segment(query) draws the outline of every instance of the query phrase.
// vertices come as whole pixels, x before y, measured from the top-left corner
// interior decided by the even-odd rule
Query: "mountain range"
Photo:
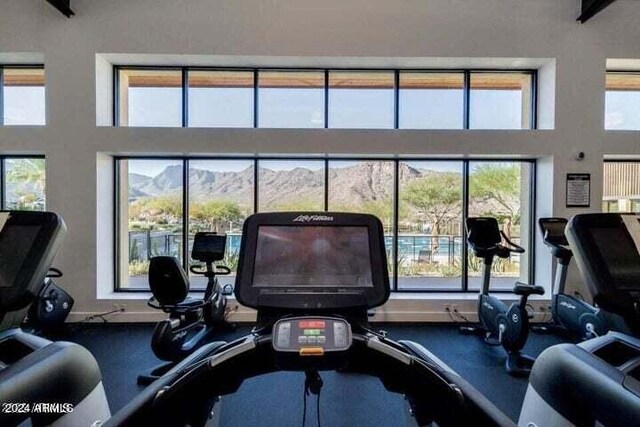
[[[371,161],[338,168],[329,168],[328,175],[330,202],[336,206],[360,205],[365,203],[392,199],[394,182],[394,162]],[[311,170],[300,166],[291,170],[274,170],[266,168],[259,168],[259,202],[261,207],[267,208],[279,205],[316,201],[321,209],[324,192],[324,170]],[[215,172],[191,167],[189,171],[189,193],[191,200],[215,199],[232,201],[243,204],[251,204],[253,200],[254,182],[254,171],[252,166],[237,172]],[[163,195],[180,192],[182,188],[182,165],[167,166],[163,171],[154,177],[133,173],[129,173],[129,198],[131,202],[139,198]],[[405,163],[400,163],[399,177],[400,185],[416,178],[430,175],[455,174],[455,172],[444,172],[414,168]]]

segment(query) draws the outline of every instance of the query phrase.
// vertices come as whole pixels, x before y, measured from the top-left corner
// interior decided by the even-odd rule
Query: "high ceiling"
[[[608,6],[616,0],[582,0],[581,5],[581,13],[577,20],[584,23],[606,8]],[[71,0],[45,0],[69,18],[75,14],[70,7]]]

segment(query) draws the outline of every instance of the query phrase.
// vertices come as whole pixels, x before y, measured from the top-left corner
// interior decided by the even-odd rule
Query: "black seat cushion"
[[[183,268],[175,257],[166,256],[151,257],[148,276],[150,288],[155,298],[160,305],[177,305],[185,300],[189,291],[189,280]]]
[[[543,295],[545,291],[542,286],[531,285],[520,282],[516,282],[513,289],[513,293],[517,295],[533,295],[531,294],[539,295]]]

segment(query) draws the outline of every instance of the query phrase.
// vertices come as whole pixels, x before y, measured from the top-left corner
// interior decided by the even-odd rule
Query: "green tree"
[[[510,238],[511,234],[511,226],[520,222],[521,209],[520,194],[521,185],[520,182],[520,167],[514,164],[508,166],[493,164],[484,164],[477,167],[472,173],[470,180],[470,196],[495,201],[503,210],[503,212],[488,212],[487,214],[494,216],[503,222],[504,231]]]
[[[137,220],[157,224],[174,224],[180,221],[182,214],[182,200],[180,194],[171,194],[169,195],[142,198],[132,203],[129,207],[129,216],[132,221]]]
[[[34,208],[38,201],[38,194],[45,195],[46,183],[46,168],[45,159],[39,158],[25,158],[21,159],[12,160],[7,172],[6,179],[7,183],[14,184],[16,187],[15,193],[19,198],[16,209],[30,209]]]
[[[235,203],[230,201],[211,200],[204,202],[191,204],[189,212],[190,217],[197,221],[204,222],[210,231],[218,231],[224,228],[227,223],[239,221],[243,218],[243,214],[239,206]]]
[[[433,225],[432,235],[439,235],[442,222],[447,218],[454,216],[458,216],[458,212],[460,208],[462,195],[461,188],[461,179],[459,175],[455,174],[440,174],[427,176],[413,180],[406,185],[403,195],[403,200],[410,205],[414,207],[425,220]]]

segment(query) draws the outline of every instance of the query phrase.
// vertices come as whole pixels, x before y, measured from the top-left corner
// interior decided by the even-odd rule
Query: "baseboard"
[[[374,316],[370,320],[374,322],[405,323],[417,322],[424,323],[453,323],[478,322],[477,313],[472,311],[459,311],[458,317],[445,311],[395,310],[377,309]],[[110,323],[154,323],[167,318],[166,314],[156,311],[126,311],[102,316]],[[99,312],[72,312],[66,320],[70,323],[86,322],[91,323],[104,323]],[[240,309],[227,316],[231,322],[255,322],[256,315],[254,310]],[[548,322],[548,313],[543,310],[534,312],[533,322]],[[462,316],[467,319],[466,322]]]

